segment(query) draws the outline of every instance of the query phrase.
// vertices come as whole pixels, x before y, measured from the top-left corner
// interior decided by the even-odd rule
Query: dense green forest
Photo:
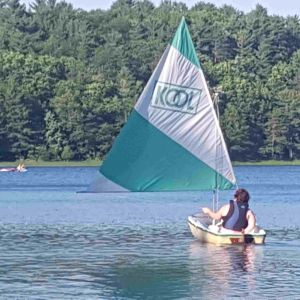
[[[186,18],[197,53],[211,90],[219,92],[220,120],[231,157],[235,160],[282,159],[300,159],[300,22],[298,16],[270,16],[265,8],[259,5],[252,11],[246,14],[228,6],[218,8],[212,4],[200,2],[188,10],[186,4],[164,1],[156,8],[150,1],[118,0],[107,10],[86,11],[73,8],[70,4],[53,0],[36,0],[27,8],[17,0],[0,0],[0,160],[13,160],[21,158],[48,160],[78,160],[102,158],[109,149],[168,43],[171,39],[182,16]]]

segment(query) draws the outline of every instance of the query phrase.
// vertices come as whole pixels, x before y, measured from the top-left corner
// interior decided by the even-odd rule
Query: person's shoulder
[[[247,212],[248,217],[249,216],[251,216],[255,217],[255,215],[253,211],[249,208]]]
[[[226,204],[221,207],[221,212],[222,216],[223,216],[227,215],[228,212],[230,207],[230,204]]]

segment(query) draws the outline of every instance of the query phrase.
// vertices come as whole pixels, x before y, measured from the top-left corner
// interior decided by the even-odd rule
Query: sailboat
[[[138,100],[127,122],[116,139],[100,168],[99,176],[89,187],[89,192],[140,192],[173,191],[198,191],[211,190],[216,195],[219,190],[233,189],[236,185],[236,180],[223,136],[203,72],[190,36],[186,22],[183,16],[172,41],[167,47]],[[204,222],[197,216],[189,216],[188,223],[194,236],[204,242],[215,242],[207,236],[221,234]],[[237,236],[232,237],[232,243],[240,243],[245,241],[244,236],[236,240]],[[216,240],[219,244],[221,238]],[[260,243],[255,237],[255,242]]]

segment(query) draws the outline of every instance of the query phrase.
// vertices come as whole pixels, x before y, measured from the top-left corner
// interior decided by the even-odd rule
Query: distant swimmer
[[[15,169],[19,172],[22,172],[27,171],[24,164],[18,164],[17,168]]]

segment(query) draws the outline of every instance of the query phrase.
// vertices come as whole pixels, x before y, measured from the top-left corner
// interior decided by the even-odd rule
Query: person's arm
[[[256,225],[256,219],[254,214],[250,209],[247,213],[248,226],[245,228],[243,232],[246,234],[250,233],[255,227]]]
[[[202,208],[203,213],[207,214],[210,217],[215,220],[219,220],[220,219],[227,214],[229,207],[228,203],[227,205],[224,206],[219,209],[219,211],[215,212],[214,212],[210,209],[206,207]]]

